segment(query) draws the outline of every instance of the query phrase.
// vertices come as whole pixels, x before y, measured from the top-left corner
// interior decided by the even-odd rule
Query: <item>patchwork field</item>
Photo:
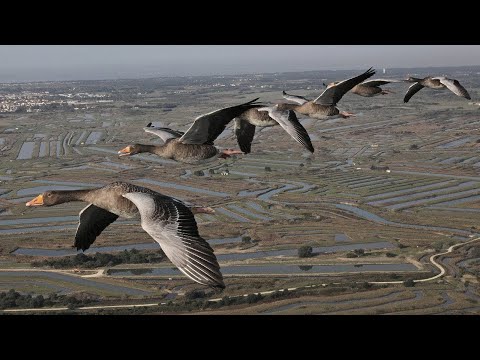
[[[182,164],[145,154],[119,158],[116,151],[132,143],[160,144],[162,140],[141,130],[148,122],[185,131],[197,115],[257,98],[266,103],[282,101],[281,90],[313,98],[322,90],[321,83],[351,77],[351,71],[238,76],[24,84],[0,86],[0,93],[20,96],[27,91],[40,94],[48,88],[49,94],[90,93],[89,100],[62,108],[0,113],[0,293],[50,297],[53,293],[68,297],[72,303],[26,310],[26,306],[11,306],[2,311],[134,313],[259,314],[480,314],[478,275],[480,257],[480,193],[480,108],[450,93],[424,89],[405,105],[402,100],[408,84],[396,83],[388,85],[395,93],[370,99],[347,93],[338,105],[342,109],[356,113],[357,117],[320,121],[299,116],[315,147],[315,154],[308,153],[280,127],[257,128],[251,154],[197,166]],[[215,214],[196,214],[200,234],[214,247],[227,287],[221,294],[188,280],[167,260],[143,263],[141,258],[156,254],[160,246],[141,229],[138,220],[119,219],[108,227],[85,254],[99,257],[87,267],[79,261],[61,265],[61,260],[78,254],[72,247],[82,203],[68,203],[52,207],[27,208],[24,203],[46,190],[69,190],[96,187],[119,180],[144,186],[190,203],[215,208]],[[474,101],[480,94],[480,69],[459,68],[447,70],[467,88]],[[220,147],[236,148],[236,140],[230,125],[215,143]],[[129,260],[103,262],[101,254],[119,258],[128,252]],[[390,78],[403,78],[407,70],[391,70]],[[311,246],[311,256],[299,257],[300,247]],[[412,69],[420,75],[439,70]]]

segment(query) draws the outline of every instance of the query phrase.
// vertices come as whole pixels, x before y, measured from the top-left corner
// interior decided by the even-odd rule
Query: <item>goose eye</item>
[[[49,193],[48,192],[47,197],[51,197],[52,195],[53,194]]]

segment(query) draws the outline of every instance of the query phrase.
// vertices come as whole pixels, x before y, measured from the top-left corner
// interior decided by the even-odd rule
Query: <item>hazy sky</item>
[[[53,80],[104,79],[183,75],[198,75],[296,71],[334,69],[364,69],[372,66],[377,68],[476,65],[480,65],[480,45],[448,45],[443,46],[405,45],[287,45],[110,45],[40,45],[36,46],[16,45],[1,45],[0,50],[0,82]]]

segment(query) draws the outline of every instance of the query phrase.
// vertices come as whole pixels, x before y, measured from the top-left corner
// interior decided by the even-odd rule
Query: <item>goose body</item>
[[[381,86],[394,82],[401,82],[401,80],[387,79],[374,79],[372,80],[368,80],[356,85],[352,88],[351,92],[358,95],[366,97],[371,97],[379,95],[385,95],[393,92],[386,89],[382,89]]]
[[[145,145],[141,144],[129,145],[126,149],[121,150],[120,155],[130,155],[147,152],[157,155],[163,158],[194,165],[215,161],[217,155],[221,155],[221,151],[213,145],[205,144],[185,144],[180,141],[178,137],[174,139],[170,139],[162,145]],[[127,154],[123,153],[128,150]]]
[[[89,203],[79,214],[79,223],[75,237],[74,246],[79,250],[87,250],[90,246],[106,227],[112,223],[120,216],[130,218],[140,215],[142,228],[158,243],[166,255],[179,270],[191,279],[201,284],[211,286],[224,288],[223,278],[218,263],[211,247],[199,234],[197,225],[192,211],[182,202],[174,198],[159,193],[147,188],[124,182],[115,182],[100,188],[83,190],[47,191],[26,203],[27,206],[50,206],[73,201],[81,201]]]
[[[147,132],[159,136],[164,141],[164,145],[148,145],[138,144],[130,145],[122,149],[118,152],[120,156],[124,156],[133,155],[144,152],[155,154],[163,158],[169,159],[184,163],[193,164],[199,164],[215,160],[219,157],[224,158],[228,157],[234,154],[241,154],[241,151],[229,149],[220,150],[214,145],[214,141],[225,129],[227,124],[236,117],[249,109],[262,106],[263,105],[254,102],[258,100],[258,98],[243,104],[217,110],[197,117],[191,126],[185,133],[167,128],[160,128],[152,127],[150,122],[144,129]]]
[[[404,102],[407,103],[413,95],[425,87],[439,90],[448,89],[458,96],[463,97],[470,100],[471,98],[467,91],[456,79],[452,79],[445,77],[433,77],[429,76],[422,79],[418,78],[410,77],[405,80],[413,83],[409,88],[406,93],[404,98]]]
[[[296,102],[294,103],[288,103],[278,104],[278,110],[292,110],[312,118],[322,120],[333,116],[337,116],[346,118],[354,115],[344,111],[340,111],[336,106],[337,104],[344,95],[353,88],[375,74],[375,70],[371,68],[362,74],[342,81],[329,84],[322,94],[312,101],[297,95],[287,94],[284,90],[283,97],[288,100]]]
[[[267,127],[280,125],[293,139],[303,146],[309,151],[313,153],[314,149],[308,134],[297,118],[294,112],[290,110],[280,110],[277,105],[273,107],[255,108],[247,110],[236,118],[234,130],[240,149],[245,153],[251,153],[251,145],[255,133],[256,127]]]

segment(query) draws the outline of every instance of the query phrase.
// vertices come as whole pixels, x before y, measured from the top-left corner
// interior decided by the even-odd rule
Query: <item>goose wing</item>
[[[337,104],[344,95],[356,85],[364,81],[375,74],[375,70],[371,68],[362,74],[339,82],[329,87],[317,98],[313,101],[316,103],[327,106],[333,106]]]
[[[242,104],[217,110],[197,117],[191,126],[180,139],[179,141],[185,144],[213,144],[213,142],[225,129],[227,124],[233,119],[240,115],[248,109],[263,106],[260,104],[253,103],[258,100],[258,98],[249,102]]]
[[[446,78],[447,77],[437,77],[439,78],[434,78],[432,79],[437,79],[451,91],[455,94],[461,97],[463,97],[470,100],[471,98],[467,91],[458,81],[458,80]]]
[[[371,87],[376,87],[390,83],[398,82],[402,82],[402,80],[392,79],[371,79],[373,80],[368,80],[361,83],[361,85]]]
[[[106,227],[117,219],[119,216],[92,204],[90,204],[79,212],[79,224],[75,236],[74,246],[79,250],[86,251],[90,246]]]
[[[292,110],[281,111],[274,108],[268,108],[269,116],[273,119],[295,140],[302,145],[308,150],[313,153],[314,149],[307,131],[306,130],[299,121],[294,111]]]
[[[256,126],[251,124],[247,121],[236,117],[234,124],[234,130],[237,141],[241,151],[247,154],[251,152],[251,144],[253,140],[256,128]]]
[[[289,94],[284,91],[283,90],[282,94],[285,99],[296,103],[300,105],[302,105],[307,102],[310,101],[304,97],[296,95]]]
[[[122,195],[134,203],[140,211],[142,228],[159,244],[166,255],[181,272],[194,281],[204,285],[225,288],[219,265],[211,247],[199,234],[196,222],[192,213],[183,203],[164,195],[141,192],[130,192]]]
[[[152,124],[150,123],[145,127],[143,129],[144,131],[155,135],[160,137],[164,142],[167,142],[167,140],[181,137],[184,133],[179,131],[173,130],[169,128],[159,127],[147,126]]]
[[[409,101],[412,96],[424,87],[424,86],[417,82],[417,83],[412,84],[408,89],[406,95],[405,93],[404,102],[406,103]]]

